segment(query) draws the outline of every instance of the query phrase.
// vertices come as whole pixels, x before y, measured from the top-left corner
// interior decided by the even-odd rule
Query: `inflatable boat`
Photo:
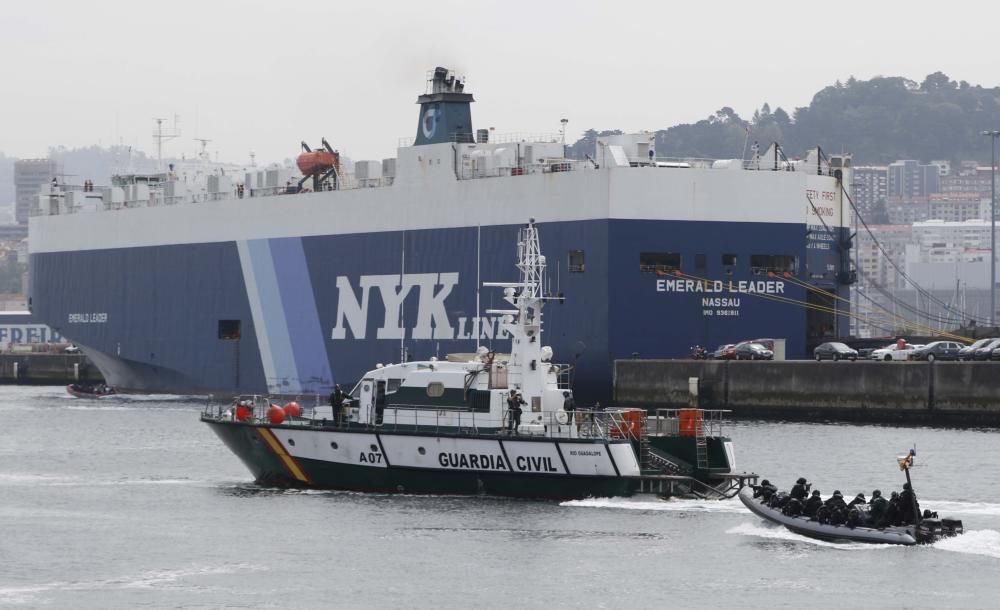
[[[67,392],[72,396],[79,398],[101,398],[117,394],[115,388],[101,384],[97,385],[69,384],[66,388]]]
[[[805,516],[791,516],[783,514],[781,509],[769,507],[762,497],[754,498],[754,490],[750,487],[745,487],[739,492],[739,497],[743,504],[755,514],[769,521],[781,524],[794,533],[817,539],[836,542],[854,542],[903,545],[912,545],[933,542],[941,538],[961,534],[963,530],[962,521],[953,519],[924,518],[920,520],[918,525],[890,526],[881,529],[861,526],[822,524]]]

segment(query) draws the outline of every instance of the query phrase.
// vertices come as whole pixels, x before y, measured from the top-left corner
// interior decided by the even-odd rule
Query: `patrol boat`
[[[200,417],[248,467],[261,485],[410,493],[483,494],[556,499],[628,495],[640,491],[713,497],[730,496],[755,475],[732,474],[732,443],[721,435],[711,435],[718,413],[699,410],[662,411],[651,417],[642,409],[578,410],[572,405],[571,366],[554,364],[552,348],[542,345],[542,307],[553,298],[546,293],[546,260],[540,250],[538,230],[533,219],[518,232],[519,282],[487,282],[482,285],[501,289],[509,308],[486,310],[499,318],[512,339],[510,356],[500,356],[482,347],[464,361],[429,360],[376,366],[365,374],[341,409],[316,405],[308,414],[294,401],[281,407],[265,395],[237,399],[234,403],[207,408]]]

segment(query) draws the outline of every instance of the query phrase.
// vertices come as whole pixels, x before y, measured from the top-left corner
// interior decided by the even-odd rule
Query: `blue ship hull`
[[[497,335],[498,319],[485,315],[476,341],[477,281],[502,281],[514,276],[516,225],[504,225],[123,248],[34,253],[30,264],[34,294],[33,313],[60,335],[80,344],[112,385],[127,390],[182,393],[266,393],[327,396],[336,382],[348,387],[375,364],[459,353],[474,352],[478,343],[498,352],[509,352],[510,340]],[[711,346],[759,337],[785,338],[788,358],[804,357],[808,345],[846,323],[846,318],[816,313],[782,298],[804,303],[811,298],[799,284],[750,269],[752,254],[792,255],[799,261],[797,277],[846,297],[836,280],[842,266],[834,249],[818,248],[805,224],[696,222],[600,219],[539,224],[543,251],[547,255],[550,291],[566,297],[546,307],[543,342],[554,348],[554,361],[575,364],[575,390],[582,400],[606,400],[610,397],[612,361],[623,357],[672,358],[687,356],[691,345]],[[640,252],[679,253],[683,272],[711,280],[706,286],[640,268]],[[502,304],[498,289],[480,289],[478,312]]]

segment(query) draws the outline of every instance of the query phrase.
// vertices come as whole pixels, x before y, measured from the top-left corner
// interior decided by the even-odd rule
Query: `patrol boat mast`
[[[562,409],[562,394],[557,385],[548,383],[549,374],[557,371],[559,366],[551,364],[552,348],[541,345],[542,323],[542,309],[547,298],[544,293],[546,258],[541,254],[538,232],[534,218],[530,218],[528,224],[519,230],[517,266],[521,273],[521,282],[483,282],[484,287],[504,287],[504,299],[516,309],[487,309],[486,314],[501,315],[501,327],[511,336],[512,342],[510,359],[508,365],[508,383],[511,388],[519,390],[525,397],[531,412],[539,415],[528,420],[542,421],[542,412]]]

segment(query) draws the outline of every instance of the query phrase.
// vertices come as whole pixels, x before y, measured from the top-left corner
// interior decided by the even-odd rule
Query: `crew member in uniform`
[[[337,384],[329,399],[330,405],[332,408],[335,425],[340,425],[342,416],[342,412],[345,395],[340,385]]]
[[[571,425],[574,423],[575,417],[576,403],[570,391],[563,391],[564,400],[563,409],[567,415],[566,423]]]
[[[886,525],[885,520],[889,506],[889,502],[882,495],[881,491],[877,489],[872,492],[872,496],[869,502],[872,525],[877,528],[881,528]]]
[[[508,402],[509,419],[508,430],[516,433],[519,426],[522,413],[521,405],[526,404],[516,390],[512,390],[507,402]]]
[[[919,520],[921,513],[916,498],[915,494],[910,483],[905,483],[902,492],[899,496],[899,508],[902,518],[902,524],[916,524]]]
[[[806,500],[809,493],[808,490],[810,485],[804,477],[800,477],[796,482],[790,492],[790,497],[799,501],[802,502]]]
[[[821,497],[821,492],[818,490],[813,490],[810,496],[805,503],[803,513],[810,518],[814,517],[818,508],[823,505],[823,501]]]

